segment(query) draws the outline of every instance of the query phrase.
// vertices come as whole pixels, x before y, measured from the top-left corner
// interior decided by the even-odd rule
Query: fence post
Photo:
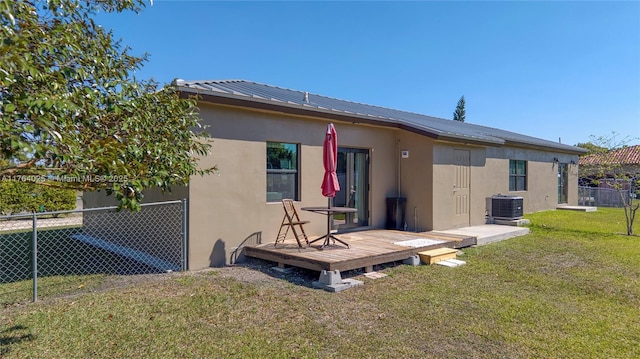
[[[187,260],[187,255],[188,248],[187,250],[188,234],[188,203],[186,197],[182,201],[182,271],[186,271],[188,263]]]
[[[37,292],[37,260],[38,262],[37,249],[38,245],[37,240],[37,215],[34,211],[32,219],[32,265],[33,287],[33,302],[36,302],[38,297]]]

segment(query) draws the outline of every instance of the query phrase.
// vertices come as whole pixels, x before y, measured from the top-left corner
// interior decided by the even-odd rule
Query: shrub
[[[76,195],[74,190],[62,189],[49,187],[33,183],[16,181],[0,181],[0,213],[5,214],[13,214],[23,212],[33,212],[50,211],[71,210],[75,208],[76,202]]]
[[[38,208],[42,205],[46,211],[52,211],[73,210],[76,206],[76,190],[63,189],[40,186],[40,196],[35,198],[38,203]]]
[[[30,186],[32,184],[9,180],[0,182],[0,212],[3,214],[12,214],[21,212],[33,206],[33,197],[31,194]]]

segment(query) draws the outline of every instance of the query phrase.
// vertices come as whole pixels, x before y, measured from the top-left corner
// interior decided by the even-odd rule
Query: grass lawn
[[[530,215],[532,233],[526,236],[467,250],[459,258],[467,261],[467,265],[456,268],[400,265],[383,269],[389,277],[373,280],[358,276],[366,285],[338,293],[328,293],[267,275],[242,277],[253,270],[240,267],[157,276],[125,286],[65,298],[49,299],[32,304],[8,305],[0,313],[0,357],[95,358],[131,357],[160,358],[306,358],[326,357],[345,358],[636,358],[640,357],[640,238],[616,234],[624,231],[624,213],[615,209],[600,209],[596,212],[552,211]]]
[[[72,235],[82,233],[82,227],[76,226],[45,228],[38,231],[38,294],[40,298],[59,295],[70,295],[91,291],[104,285],[106,274],[141,273],[157,273],[158,270],[131,259],[118,255],[106,250],[72,239]],[[32,264],[32,231],[20,230],[22,231],[0,231],[0,306],[5,306],[28,300],[33,297]]]

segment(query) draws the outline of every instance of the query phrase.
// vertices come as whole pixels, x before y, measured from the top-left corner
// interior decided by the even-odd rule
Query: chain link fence
[[[624,207],[623,196],[627,204],[633,194],[631,190],[620,190],[612,188],[594,187],[584,187],[580,186],[578,189],[578,204],[582,206],[613,207],[619,208]]]
[[[137,275],[186,270],[186,230],[186,200],[143,204],[141,211],[133,213],[126,210],[116,212],[116,207],[109,207],[79,210],[0,216],[0,306],[31,299],[36,302],[38,295],[62,295],[89,290],[100,285],[108,275]]]

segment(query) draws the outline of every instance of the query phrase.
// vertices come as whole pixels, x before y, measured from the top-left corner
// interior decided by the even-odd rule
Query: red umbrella
[[[323,181],[321,187],[323,196],[328,197],[335,197],[337,191],[341,191],[336,172],[337,162],[337,133],[333,124],[329,123],[327,127],[326,136],[323,145],[323,162],[325,170]]]

